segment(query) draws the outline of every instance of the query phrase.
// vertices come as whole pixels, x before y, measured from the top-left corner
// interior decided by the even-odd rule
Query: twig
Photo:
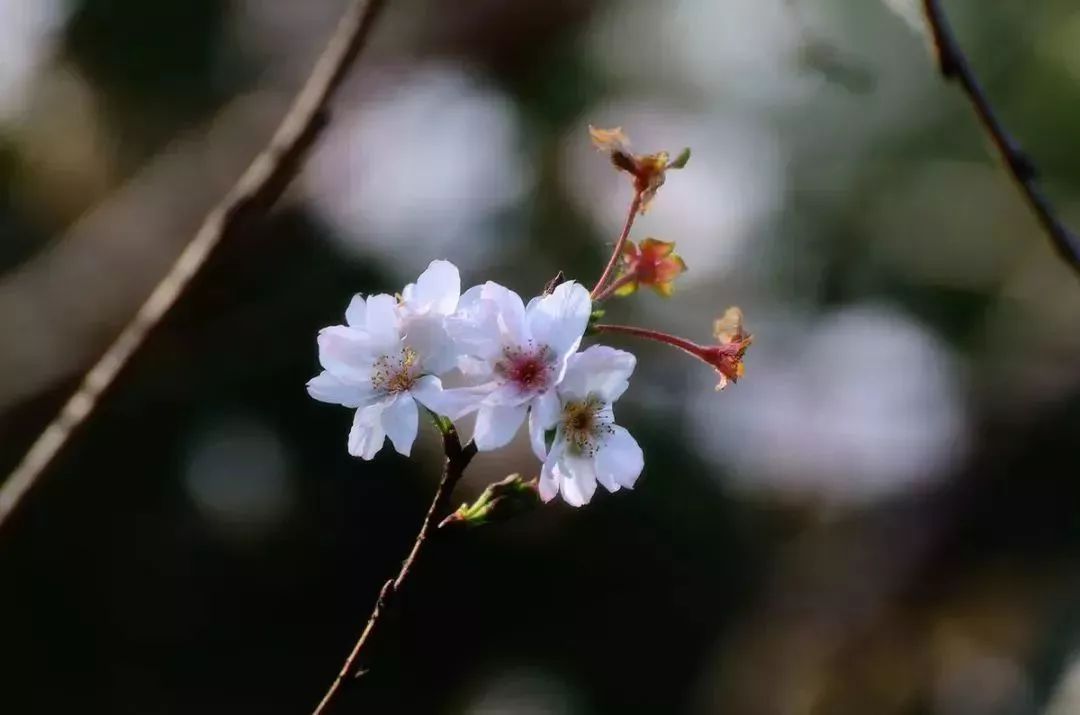
[[[944,79],[956,81],[967,95],[983,127],[1015,182],[1047,233],[1061,258],[1075,271],[1080,273],[1080,239],[1058,217],[1054,208],[1038,184],[1036,168],[1021,146],[1008,132],[999,118],[952,30],[939,0],[923,0],[923,8],[931,33],[940,71]]]
[[[605,288],[592,297],[595,302],[601,302],[611,297],[617,291],[624,286],[637,280],[637,275],[633,273],[627,273],[614,280]]]
[[[149,333],[172,307],[215,248],[225,239],[240,232],[271,208],[299,171],[310,149],[328,122],[328,105],[364,45],[386,0],[356,0],[344,14],[308,79],[268,145],[254,160],[236,184],[207,216],[198,231],[134,317],[98,361],[85,375],[81,384],[0,487],[0,528],[4,524],[77,428],[92,412],[101,396],[144,342]]]
[[[380,592],[375,605],[361,634],[336,677],[312,715],[321,715],[327,711],[344,683],[354,674],[358,672],[358,660],[376,629],[392,598],[399,592],[414,566],[421,551],[431,535],[437,528],[440,514],[445,510],[453,490],[476,453],[475,443],[471,441],[462,448],[456,429],[452,426],[442,428],[445,458],[442,476],[432,502],[414,542],[411,550],[395,578],[386,582]]]
[[[614,247],[612,255],[602,274],[591,292],[591,297],[595,300],[602,290],[615,268],[621,256],[624,245],[629,236],[636,217],[641,207],[642,199],[642,192],[637,190],[630,205],[628,214],[622,231]]]

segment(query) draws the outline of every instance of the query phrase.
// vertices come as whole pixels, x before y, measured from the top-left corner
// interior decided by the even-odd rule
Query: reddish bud
[[[631,175],[635,190],[640,196],[640,213],[645,214],[658,189],[664,184],[667,169],[682,169],[691,155],[688,149],[683,150],[675,162],[669,161],[669,154],[663,151],[652,154],[636,154],[631,151],[629,139],[619,127],[612,129],[600,129],[589,125],[589,132],[595,147],[608,154],[612,162],[618,169]]]
[[[714,367],[721,377],[716,389],[723,390],[729,382],[735,383],[745,373],[744,360],[745,352],[752,342],[753,336],[744,331],[742,310],[737,307],[729,307],[721,317],[714,322],[714,336],[719,344],[715,346],[704,347],[700,357]]]
[[[621,277],[618,281],[620,285],[614,292],[616,296],[626,296],[636,291],[639,285],[648,286],[661,295],[667,297],[673,293],[673,280],[687,268],[682,258],[674,252],[675,243],[662,241],[652,238],[646,238],[638,245],[628,241],[623,251],[623,268]]]

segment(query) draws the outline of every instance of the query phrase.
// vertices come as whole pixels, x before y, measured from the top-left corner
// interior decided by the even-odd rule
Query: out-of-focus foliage
[[[314,337],[353,293],[392,290],[436,256],[455,261],[466,284],[494,278],[525,294],[538,293],[557,270],[591,284],[622,224],[631,190],[590,147],[586,126],[622,126],[641,149],[694,147],[693,161],[669,178],[633,236],[675,241],[688,267],[669,301],[643,290],[610,306],[607,320],[665,327],[705,343],[723,306],[741,304],[754,340],[741,381],[717,395],[709,369],[638,343],[639,368],[618,416],[641,439],[648,461],[636,491],[599,496],[587,510],[543,507],[510,522],[450,533],[421,567],[349,703],[362,712],[1015,714],[1079,712],[1080,290],[989,153],[963,97],[940,81],[922,37],[881,3],[828,0],[518,0],[514,3],[395,1],[333,115],[333,124],[284,206],[213,260],[0,539],[0,712],[297,713],[311,708],[346,654],[382,584],[406,552],[438,475],[438,435],[422,434],[413,461],[386,452],[367,464],[345,454],[348,413],[309,401],[302,386],[316,367]],[[0,467],[10,468],[86,366],[131,314],[200,220],[269,134],[330,30],[343,1],[0,0]],[[949,13],[1002,116],[1032,154],[1066,220],[1080,227],[1080,9],[1067,0],[950,1]],[[473,500],[488,483],[538,467],[524,439],[510,451],[478,457],[454,503]]]

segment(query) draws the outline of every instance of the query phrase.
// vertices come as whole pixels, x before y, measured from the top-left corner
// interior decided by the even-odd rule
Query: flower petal
[[[629,378],[636,364],[636,358],[630,353],[602,345],[593,345],[584,351],[571,356],[563,379],[558,389],[560,395],[576,399],[595,397],[607,403],[615,402],[627,389]]]
[[[366,320],[365,325],[366,331],[377,350],[385,352],[396,345],[400,340],[400,335],[399,319],[396,298],[387,294],[378,294],[368,298],[366,302]]]
[[[549,346],[559,355],[575,351],[583,335],[592,311],[592,301],[588,291],[579,283],[569,281],[561,284],[554,289],[551,294],[531,300],[526,313],[526,319],[529,332],[536,343]]]
[[[365,300],[362,295],[358,294],[351,299],[350,303],[345,312],[346,323],[350,327],[364,330],[366,325],[366,309]]]
[[[559,492],[559,483],[560,477],[555,472],[555,467],[565,448],[565,443],[560,433],[556,438],[549,453],[542,466],[538,486],[539,495],[544,502],[550,502]]]
[[[419,277],[416,283],[408,285],[403,293],[406,303],[411,310],[422,313],[432,312],[443,316],[451,314],[457,306],[460,295],[460,275],[456,266],[448,261],[436,260],[430,263],[428,267]]]
[[[478,410],[489,396],[497,384],[487,383],[475,386],[448,389],[444,388],[437,392],[428,388],[424,388],[418,392],[418,386],[425,378],[421,378],[413,388],[412,391],[424,406],[436,413],[447,417],[453,421]]]
[[[433,314],[406,318],[402,323],[403,344],[416,352],[421,370],[426,373],[440,375],[449,371],[455,367],[458,359],[458,354],[455,344],[446,331],[444,318]]]
[[[378,397],[373,390],[370,383],[354,383],[345,381],[327,371],[324,371],[307,383],[307,389],[310,396],[319,401],[334,404],[338,404],[351,408],[360,408],[369,404]]]
[[[545,460],[547,452],[545,436],[547,431],[553,428],[557,424],[561,406],[557,397],[554,392],[549,390],[533,400],[530,405],[529,426],[530,443],[534,452],[539,459]]]
[[[474,437],[478,451],[490,451],[504,446],[509,443],[524,422],[527,410],[527,405],[504,406],[484,404],[478,409]]]
[[[497,360],[505,346],[518,346],[527,343],[528,336],[525,332],[525,308],[519,295],[496,283],[489,282],[482,285],[471,288],[462,295],[456,312],[447,318],[448,333],[457,343],[460,350],[466,354],[489,360]]]
[[[670,281],[666,282],[656,282],[651,285],[652,289],[659,295],[663,297],[668,298],[672,296],[674,291],[674,283]]]
[[[617,297],[626,297],[631,295],[637,291],[639,286],[637,279],[632,279],[625,283],[624,283],[614,291],[613,295]]]
[[[649,237],[642,241],[640,246],[642,254],[651,259],[660,259],[670,254],[673,250],[675,246],[675,242],[668,242]]]
[[[418,432],[418,410],[413,396],[407,393],[399,393],[382,413],[382,426],[397,452],[407,457],[410,453]]]
[[[525,310],[524,304],[520,296],[512,290],[493,282],[488,282],[483,286],[482,297],[493,302],[496,308],[496,318],[504,345],[520,345],[527,342],[529,337],[526,329]]]
[[[381,448],[385,440],[385,434],[382,423],[382,415],[387,403],[382,401],[363,408],[358,409],[354,417],[348,440],[348,450],[351,455],[367,460],[371,460]]]
[[[323,328],[318,335],[319,361],[323,368],[346,381],[355,383],[370,382],[376,348],[365,331],[339,325]]]
[[[565,452],[554,468],[560,482],[560,490],[566,503],[576,507],[581,506],[589,502],[596,490],[597,480],[594,462],[591,458],[576,456]]]
[[[448,334],[464,357],[472,356],[486,360],[494,360],[500,353],[503,346],[502,334],[498,321],[497,304],[483,297],[485,285],[472,287],[462,295],[455,313],[447,317],[445,323]]]
[[[632,488],[643,470],[644,462],[642,450],[636,441],[625,428],[613,424],[612,432],[596,452],[595,461],[597,476],[601,483],[611,491],[615,491],[620,487]]]

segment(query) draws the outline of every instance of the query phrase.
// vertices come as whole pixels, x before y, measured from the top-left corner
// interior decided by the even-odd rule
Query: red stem
[[[702,359],[703,347],[697,343],[662,332],[649,329],[631,326],[604,324],[598,324],[593,327],[598,332],[619,333],[647,339],[662,343],[679,349],[697,358]]]
[[[642,199],[642,192],[637,190],[630,205],[628,214],[622,232],[617,241],[610,259],[604,271],[591,292],[591,296],[595,301],[601,293],[606,283],[612,274],[619,260],[637,215],[640,210]]]
[[[628,273],[619,277],[599,293],[593,297],[594,301],[603,301],[609,298],[619,289],[625,285],[634,281],[638,277],[633,273]]]

